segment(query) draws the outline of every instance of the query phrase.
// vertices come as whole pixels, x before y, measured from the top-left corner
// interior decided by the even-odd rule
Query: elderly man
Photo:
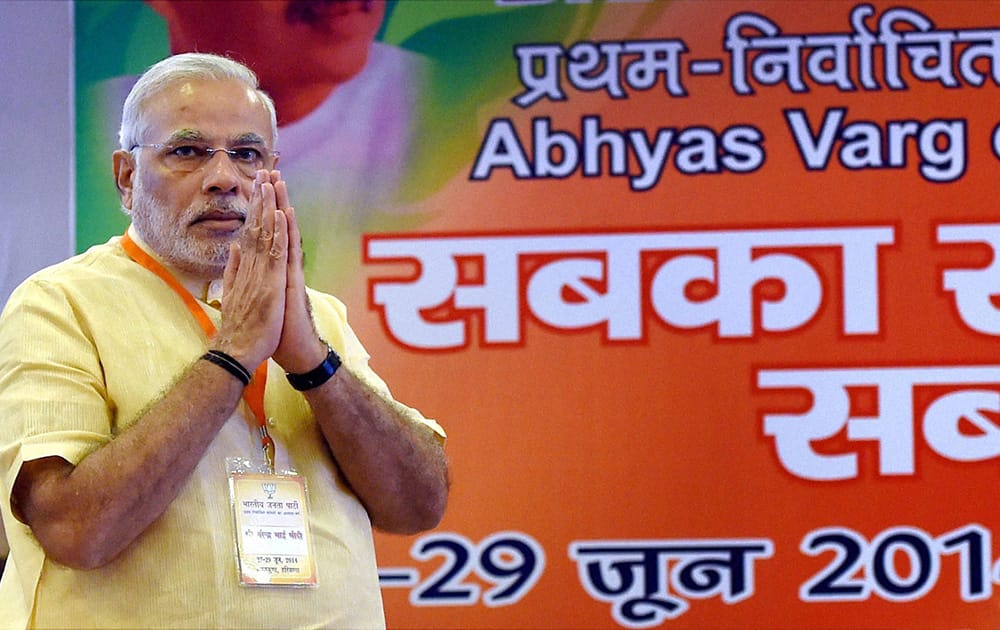
[[[158,62],[139,79],[126,101],[113,169],[123,205],[133,220],[127,234],[33,276],[14,292],[0,319],[0,464],[8,499],[0,507],[12,550],[0,586],[0,617],[14,627],[376,627],[384,625],[371,528],[410,534],[435,526],[443,515],[448,485],[441,427],[395,400],[367,364],[368,356],[348,325],[342,303],[304,286],[299,227],[277,164],[274,105],[245,66],[215,55],[183,54]]]

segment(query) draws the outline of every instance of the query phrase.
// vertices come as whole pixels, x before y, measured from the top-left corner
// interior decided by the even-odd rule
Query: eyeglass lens
[[[268,156],[266,150],[253,147],[238,147],[233,149],[215,148],[191,145],[164,147],[162,155],[166,166],[174,171],[187,172],[196,170],[204,166],[213,158],[216,153],[225,153],[238,170],[246,176],[253,177],[257,171],[266,167]]]

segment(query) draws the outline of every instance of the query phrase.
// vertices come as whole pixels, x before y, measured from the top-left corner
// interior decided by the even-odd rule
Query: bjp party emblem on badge
[[[263,491],[267,496],[269,500],[273,499],[275,492],[276,494],[277,488],[276,483],[272,482],[262,482],[261,487]]]

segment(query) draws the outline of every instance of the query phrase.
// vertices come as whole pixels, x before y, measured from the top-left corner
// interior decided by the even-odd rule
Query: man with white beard
[[[381,627],[384,623],[371,528],[412,534],[435,526],[442,518],[449,487],[442,428],[396,400],[368,364],[368,355],[348,325],[343,303],[304,286],[300,233],[288,189],[279,171],[275,107],[246,66],[215,55],[183,54],[159,62],[141,77],[126,100],[114,172],[122,204],[133,220],[126,234],[32,276],[13,293],[0,319],[0,467],[8,500],[0,503],[11,551],[0,585],[0,616],[14,627],[306,627]]]

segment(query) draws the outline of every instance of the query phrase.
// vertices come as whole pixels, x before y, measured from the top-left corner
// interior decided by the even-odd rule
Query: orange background
[[[492,60],[487,69],[512,84],[509,92],[427,113],[439,133],[426,141],[421,192],[403,214],[410,222],[403,236],[546,234],[890,226],[896,242],[879,250],[879,334],[844,335],[839,256],[830,248],[793,250],[816,267],[823,282],[823,302],[813,320],[783,334],[758,330],[749,338],[721,338],[712,327],[693,330],[669,326],[643,304],[644,338],[637,341],[609,341],[603,329],[559,330],[526,316],[521,343],[502,346],[482,344],[483,313],[436,311],[439,317],[462,318],[468,325],[469,346],[443,351],[416,351],[393,338],[370,294],[373,284],[414,271],[412,265],[349,259],[357,277],[329,287],[314,269],[309,281],[346,301],[352,324],[373,357],[372,365],[399,398],[440,421],[448,431],[453,483],[449,509],[439,529],[419,537],[378,536],[380,567],[414,569],[422,586],[454,559],[444,554],[421,560],[412,549],[448,533],[477,544],[504,531],[531,537],[545,552],[545,567],[537,582],[511,605],[411,605],[412,586],[383,589],[390,628],[615,628],[610,605],[586,594],[568,548],[576,541],[772,540],[774,556],[753,560],[754,591],[748,599],[728,605],[719,596],[688,600],[689,609],[661,626],[676,628],[1000,628],[996,598],[970,603],[960,598],[960,555],[940,555],[940,574],[930,592],[912,602],[889,602],[874,593],[857,602],[809,603],[800,600],[800,586],[836,567],[831,549],[813,557],[799,548],[808,534],[827,527],[848,528],[870,541],[895,527],[916,527],[934,537],[975,524],[1000,534],[995,496],[996,462],[962,463],[938,456],[922,439],[919,419],[931,399],[920,390],[914,405],[915,475],[880,476],[877,443],[848,440],[845,431],[815,447],[825,453],[858,453],[858,478],[827,483],[805,480],[785,470],[762,426],[765,414],[803,412],[811,403],[804,393],[756,389],[757,371],[790,368],[998,365],[996,341],[963,323],[940,279],[944,269],[984,266],[992,257],[985,247],[935,244],[937,224],[995,222],[995,182],[1000,167],[989,140],[1000,119],[998,83],[953,88],[914,80],[903,62],[906,91],[884,88],[882,48],[877,45],[873,69],[882,89],[847,92],[803,78],[811,91],[795,94],[784,84],[756,87],[753,97],[734,93],[725,41],[727,21],[738,13],[757,13],[789,35],[851,34],[850,12],[860,3],[835,0],[652,0],[648,2],[449,2],[434,7],[501,18],[505,11],[547,11],[556,6],[574,17],[572,31],[548,41],[561,43],[679,39],[689,48],[681,59],[721,59],[725,68],[719,76],[681,76],[689,96],[672,98],[661,85],[620,99],[575,89],[562,77],[568,100],[517,107],[517,61],[512,49]],[[549,117],[552,128],[578,135],[584,116],[600,116],[603,128],[617,130],[704,127],[717,133],[738,124],[763,132],[764,164],[753,173],[681,174],[671,158],[657,186],[633,193],[626,177],[518,179],[507,169],[495,169],[484,182],[469,179],[478,148],[495,118],[510,118],[531,158],[532,120]],[[824,171],[805,168],[782,110],[803,109],[815,130],[828,108],[847,108],[846,122],[959,119],[966,125],[967,171],[956,181],[935,184],[921,176],[915,145],[907,142],[908,162],[900,168],[849,171],[834,156]],[[930,19],[938,30],[1000,29],[1000,1],[875,1],[869,29],[891,8],[906,7]],[[483,31],[468,31],[438,63],[447,88],[490,41]],[[472,557],[457,585],[493,586],[473,570]],[[870,392],[857,392],[852,401],[854,414],[873,413]],[[403,0],[390,20],[415,16]],[[758,297],[775,297],[775,283],[762,283]],[[990,548],[990,575],[996,579],[998,550]],[[357,240],[391,237],[373,228]],[[896,554],[900,576],[908,576],[904,555]],[[644,292],[655,268],[644,267]],[[858,81],[856,50],[849,75]]]
[[[470,166],[423,206],[435,217],[418,231],[435,234],[472,233],[763,228],[887,225],[895,228],[896,243],[880,253],[880,335],[844,337],[841,333],[838,267],[830,253],[812,254],[828,279],[820,312],[810,324],[782,335],[758,332],[750,339],[720,339],[710,330],[678,330],[646,313],[647,338],[641,343],[607,343],[600,330],[558,332],[529,318],[519,347],[482,347],[480,314],[469,316],[471,346],[456,351],[420,353],[390,339],[376,309],[364,305],[362,288],[352,294],[353,322],[396,394],[441,420],[449,431],[454,483],[449,512],[440,528],[476,541],[507,529],[529,534],[544,547],[548,561],[541,579],[520,602],[507,607],[411,607],[405,589],[385,589],[390,627],[616,627],[608,605],[585,594],[567,548],[572,541],[598,540],[770,538],[775,556],[755,561],[756,592],[747,600],[728,606],[717,597],[690,601],[690,610],[662,625],[680,628],[776,628],[993,627],[1000,623],[995,600],[965,604],[958,595],[959,556],[943,556],[937,585],[918,601],[892,604],[873,595],[861,603],[803,603],[798,587],[829,567],[832,551],[811,558],[798,547],[810,531],[828,526],[852,528],[870,540],[892,526],[913,525],[934,536],[976,522],[996,532],[995,463],[950,462],[928,450],[917,428],[915,476],[879,477],[875,443],[841,441],[831,452],[859,452],[859,478],[840,482],[810,482],[785,472],[761,426],[763,412],[801,409],[803,398],[754,390],[756,370],[792,366],[884,366],[994,364],[997,351],[994,341],[965,327],[941,287],[941,269],[982,265],[984,252],[934,245],[935,224],[994,220],[993,186],[1000,164],[990,151],[990,135],[997,122],[997,86],[949,88],[910,80],[910,89],[847,93],[813,83],[809,94],[792,94],[785,85],[759,86],[753,97],[737,97],[729,86],[728,61],[722,77],[686,77],[689,98],[671,98],[660,89],[630,93],[627,101],[568,89],[568,102],[541,102],[523,111],[507,102],[481,114],[484,134],[491,116],[511,117],[525,145],[530,145],[530,119],[550,115],[553,128],[579,132],[581,116],[599,114],[606,129],[706,126],[716,131],[744,123],[764,131],[766,162],[752,174],[680,175],[671,163],[654,190],[630,193],[625,177],[524,181],[497,170],[487,182],[469,181]],[[919,175],[913,145],[906,168],[851,172],[833,159],[825,171],[806,171],[781,113],[788,107],[804,109],[815,127],[828,107],[847,107],[847,121],[958,119],[967,120],[968,164],[965,175],[953,183],[934,184]],[[677,0],[653,23],[637,23],[643,5],[607,5],[591,40],[679,38],[690,48],[684,59],[727,58],[722,48],[726,21],[737,12],[757,12],[789,34],[847,33],[852,2],[686,2]],[[908,2],[942,29],[1000,26],[1000,2]],[[382,566],[416,566],[425,578],[441,564],[410,559],[412,540],[383,537],[378,541]],[[393,276],[392,267],[375,263],[363,268],[370,281]],[[875,3],[877,17],[897,3]]]

